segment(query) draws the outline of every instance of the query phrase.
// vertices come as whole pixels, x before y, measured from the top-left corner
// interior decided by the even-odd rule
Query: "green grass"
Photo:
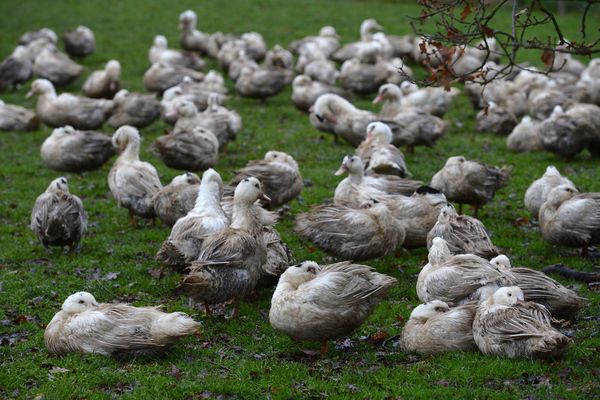
[[[405,354],[390,344],[380,347],[369,338],[381,330],[395,336],[418,301],[415,291],[416,276],[427,258],[425,248],[367,262],[380,271],[397,277],[399,284],[365,324],[346,342],[321,358],[307,358],[289,338],[271,330],[267,317],[272,290],[262,290],[259,299],[243,303],[238,321],[191,312],[202,323],[203,337],[183,340],[165,358],[146,358],[122,362],[100,356],[72,354],[62,358],[49,357],[43,345],[43,328],[70,293],[81,290],[91,291],[99,301],[123,300],[138,305],[164,304],[169,311],[186,310],[186,299],[172,294],[180,276],[169,272],[161,279],[152,277],[148,271],[159,267],[152,257],[170,230],[163,226],[129,227],[126,210],[117,208],[105,181],[112,162],[99,170],[82,174],[68,174],[71,191],[82,197],[91,223],[79,254],[47,253],[28,228],[30,211],[36,198],[59,173],[45,168],[39,156],[39,147],[51,129],[44,127],[33,133],[0,133],[0,321],[0,334],[27,334],[20,342],[0,346],[0,397],[5,398],[218,398],[376,398],[588,398],[598,395],[599,351],[598,323],[600,296],[581,283],[559,279],[591,300],[572,329],[575,338],[565,359],[551,363],[500,359],[475,353],[458,353],[427,357]],[[355,40],[360,20],[374,16],[390,33],[403,34],[410,31],[405,15],[418,15],[417,2],[315,1],[279,1],[163,2],[45,1],[0,2],[0,55],[7,56],[22,32],[47,25],[59,33],[80,23],[92,27],[97,37],[97,53],[82,61],[87,73],[102,66],[110,57],[121,60],[125,88],[143,91],[142,76],[148,66],[147,51],[155,34],[166,34],[172,47],[177,47],[177,16],[188,7],[199,12],[200,27],[206,31],[240,32],[254,30],[262,33],[270,46],[315,32],[324,24],[334,25],[345,41]],[[585,153],[568,162],[548,153],[516,154],[507,152],[503,137],[474,133],[475,113],[462,95],[446,118],[452,122],[452,131],[433,148],[419,148],[406,159],[414,176],[427,182],[449,156],[460,154],[492,164],[513,166],[513,179],[480,214],[495,242],[516,264],[537,268],[560,262],[585,271],[595,270],[592,261],[580,259],[574,249],[551,246],[541,240],[536,226],[516,222],[527,215],[522,200],[526,187],[552,163],[585,191],[600,191],[598,162]],[[291,206],[291,214],[277,226],[297,259],[323,260],[324,254],[298,239],[292,232],[293,216],[331,197],[338,180],[333,174],[343,157],[354,149],[310,127],[307,116],[292,107],[289,88],[265,104],[233,96],[228,104],[242,115],[245,128],[216,167],[226,180],[249,159],[261,158],[268,149],[287,151],[299,162],[303,176],[313,182]],[[165,183],[178,174],[149,153],[148,146],[165,129],[165,125],[157,122],[143,131],[142,159],[153,162]],[[571,13],[563,18],[565,34],[574,41],[578,37],[579,17]],[[24,100],[27,84],[14,93],[2,94],[4,101],[34,107],[34,100]],[[85,76],[63,90],[78,92]],[[90,280],[117,271],[119,276],[111,280]],[[590,20],[590,31],[598,31],[597,12]],[[355,100],[360,107],[372,108],[369,98]],[[57,373],[55,367],[69,371]]]

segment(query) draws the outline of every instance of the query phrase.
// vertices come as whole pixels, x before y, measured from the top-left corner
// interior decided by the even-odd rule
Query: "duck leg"
[[[211,316],[212,314],[208,303],[204,303],[205,314],[208,316]]]
[[[475,205],[473,205],[473,216],[476,217],[477,217],[479,208],[479,206]]]
[[[239,310],[240,300],[238,297],[235,297],[234,300],[233,304],[234,304],[233,308],[233,312],[231,318],[236,320],[239,314]]]
[[[132,211],[129,211],[129,225],[134,226],[136,225],[136,220],[135,216]]]
[[[321,342],[321,345],[320,350],[321,354],[324,354],[328,352],[329,351],[328,342],[326,339],[325,341]]]

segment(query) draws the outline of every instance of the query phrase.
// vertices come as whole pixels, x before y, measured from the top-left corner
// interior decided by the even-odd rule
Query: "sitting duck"
[[[120,85],[121,65],[117,60],[111,60],[107,62],[104,70],[94,71],[85,82],[82,88],[83,93],[88,97],[95,98],[103,98],[112,99],[120,89],[121,83]]]
[[[168,42],[165,36],[161,35],[155,36],[153,45],[149,51],[149,59],[150,63],[162,63],[176,67],[188,68],[194,70],[200,70],[205,66],[205,62],[195,54],[171,49],[168,48]]]
[[[548,166],[542,177],[534,181],[527,189],[524,198],[524,202],[525,206],[533,218],[537,219],[539,215],[539,211],[541,207],[546,201],[551,190],[561,185],[569,185],[577,191],[574,183],[566,177],[562,176],[556,167],[552,166]]]
[[[84,57],[91,54],[95,51],[96,44],[95,41],[95,37],[92,30],[85,26],[80,25],[74,30],[66,32],[63,36],[63,40],[65,47],[65,51],[70,55],[74,57]]]
[[[54,46],[46,46],[35,58],[33,65],[33,73],[42,78],[49,80],[56,86],[64,86],[75,80],[83,71],[83,67],[72,60],[65,54],[61,52]]]
[[[4,103],[4,101],[0,100],[0,131],[29,131],[36,130],[39,125],[39,120],[36,114],[32,111],[23,107]]]
[[[156,216],[168,226],[173,226],[177,220],[185,216],[194,206],[197,197],[200,178],[194,173],[187,172],[175,177],[169,184],[164,187],[153,196],[152,201],[153,206]]]
[[[116,93],[113,99],[115,106],[114,112],[107,122],[110,127],[116,129],[124,125],[129,125],[138,128],[143,128],[149,125],[157,119],[160,115],[160,106],[154,94],[130,93],[127,89],[122,89]]]

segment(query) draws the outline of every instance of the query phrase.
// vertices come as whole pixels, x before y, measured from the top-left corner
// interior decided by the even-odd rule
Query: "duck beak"
[[[260,200],[261,200],[265,202],[271,202],[271,200],[268,196],[263,193],[262,195],[261,193]]]
[[[345,164],[341,164],[343,165],[334,173],[335,176],[339,176],[347,172],[348,170],[347,166]]]
[[[380,103],[383,99],[381,95],[377,95],[372,102],[372,104],[376,104]]]
[[[177,119],[177,112],[170,111],[170,112],[165,113],[164,117],[167,119]]]
[[[28,91],[25,97],[28,98],[32,97],[35,93],[33,89],[29,90],[31,91]]]

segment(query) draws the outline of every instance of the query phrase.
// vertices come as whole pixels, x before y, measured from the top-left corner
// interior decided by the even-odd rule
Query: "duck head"
[[[63,176],[56,179],[52,181],[48,187],[47,186],[46,192],[52,193],[65,192],[69,192],[68,182],[67,178]]]
[[[87,292],[81,291],[83,292],[78,292],[71,295],[65,300],[62,306],[62,311],[68,314],[73,314],[80,313],[93,308],[98,307],[96,300],[93,295]]]
[[[261,183],[257,178],[253,177],[248,177],[239,182],[235,190],[234,195],[234,202],[242,202],[248,204],[253,204],[256,200],[260,199],[264,201],[271,202],[270,198],[263,193]]]
[[[422,319],[427,320],[439,314],[447,312],[451,309],[450,308],[447,303],[439,300],[435,300],[418,306],[411,312],[410,319]]]
[[[177,103],[176,109],[177,113],[180,118],[189,118],[194,117],[197,113],[197,109],[195,105],[192,101],[186,100],[182,100]]]
[[[165,36],[161,35],[157,35],[154,39],[154,47],[161,49],[167,49],[168,43],[168,42]]]
[[[310,261],[305,261],[301,263],[290,267],[281,275],[280,280],[281,281],[290,285],[295,288],[308,281],[315,279],[317,275],[321,268],[316,262]]]
[[[292,83],[293,88],[294,87],[309,87],[312,82],[311,78],[306,75],[297,75],[294,79]]]
[[[495,293],[488,299],[488,304],[496,304],[501,305],[512,306],[524,302],[524,295],[522,290],[517,286],[512,286],[510,287],[504,287],[497,289]]]
[[[394,84],[389,83],[380,86],[378,91],[378,95],[374,99],[372,102],[373,104],[377,104],[385,100],[395,101],[399,100],[402,96],[401,90],[398,86]]]
[[[49,80],[45,79],[37,79],[32,82],[30,91],[26,94],[26,98],[29,98],[35,94],[41,95],[48,94],[56,94],[55,89],[53,85]]]
[[[490,263],[494,265],[499,269],[503,271],[508,271],[512,268],[511,263],[509,259],[506,255],[501,254],[496,257],[491,259]]]
[[[199,184],[200,182],[200,177],[194,173],[188,172],[185,173],[177,176],[172,179],[171,184],[173,185],[177,185],[181,184],[192,185]]]
[[[442,262],[447,258],[451,256],[451,253],[448,247],[447,241],[440,237],[436,237],[432,240],[432,244],[429,250],[428,258],[429,264],[436,265]]]
[[[179,17],[179,24],[178,28],[181,30],[185,28],[194,27],[196,26],[197,18],[197,16],[195,12],[191,10],[187,10],[183,12],[182,12]]]
[[[327,38],[330,38],[339,39],[339,36],[333,26],[325,26],[321,28],[319,32],[319,36]]]
[[[354,155],[346,155],[344,158],[340,167],[333,175],[339,176],[347,172],[351,175],[362,173],[364,166],[360,158]]]
[[[109,60],[105,66],[105,70],[107,74],[110,78],[114,80],[118,80],[120,76],[121,72],[121,64],[116,60]]]
[[[368,125],[366,130],[367,134],[367,140],[375,143],[384,144],[388,144],[392,142],[392,132],[388,125],[384,123],[380,122],[373,122]]]
[[[123,153],[127,149],[131,149],[131,151],[137,154],[139,151],[139,147],[141,139],[138,130],[132,126],[125,125],[119,128],[118,128],[112,138],[113,146]]]
[[[409,94],[417,92],[419,89],[418,85],[416,83],[408,81],[404,81],[400,84],[400,88],[401,90],[403,95],[409,95]]]
[[[272,150],[266,153],[263,160],[270,162],[275,162],[287,164],[297,170],[298,170],[298,165],[294,158],[290,155],[284,152]]]
[[[559,205],[575,196],[579,191],[573,186],[568,184],[564,184],[556,187],[549,192],[546,202],[553,206],[559,206]]]

